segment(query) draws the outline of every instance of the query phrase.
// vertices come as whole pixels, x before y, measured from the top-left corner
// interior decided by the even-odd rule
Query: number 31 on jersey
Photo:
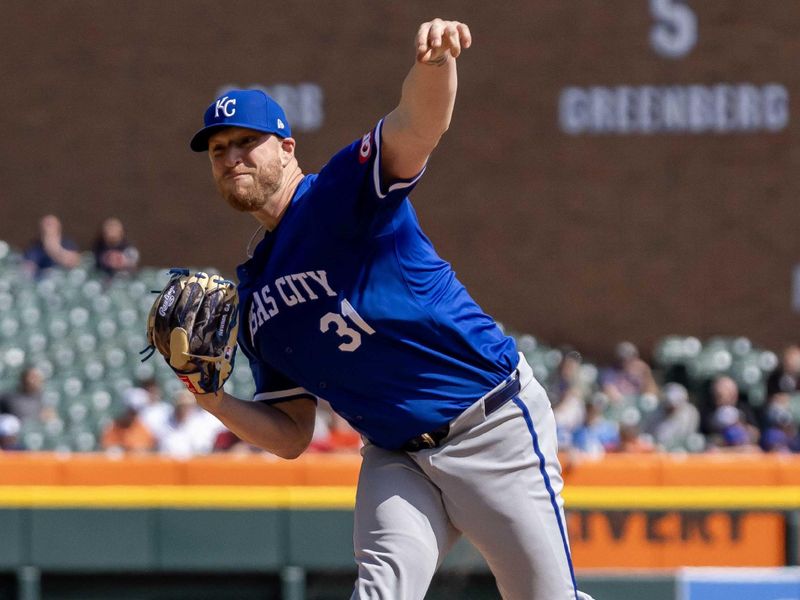
[[[341,314],[332,312],[326,313],[320,320],[320,332],[325,333],[332,330],[339,337],[344,339],[338,346],[339,350],[345,352],[353,352],[361,345],[362,339],[362,333],[369,335],[375,334],[375,330],[361,317],[347,299],[341,301]],[[350,327],[346,318],[350,320],[356,328]]]

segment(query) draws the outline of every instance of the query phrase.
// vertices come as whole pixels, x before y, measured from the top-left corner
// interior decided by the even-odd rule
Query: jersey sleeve
[[[314,395],[269,365],[262,362],[250,359],[250,366],[254,378],[256,390],[252,400],[272,404],[302,397],[311,397],[316,399]]]
[[[327,223],[340,223],[348,225],[362,222],[381,210],[396,208],[411,192],[424,173],[425,167],[415,176],[409,179],[384,180],[381,173],[382,118],[373,130],[367,133],[360,139],[339,151],[320,171],[317,182],[321,193],[315,198],[316,208],[324,212]]]

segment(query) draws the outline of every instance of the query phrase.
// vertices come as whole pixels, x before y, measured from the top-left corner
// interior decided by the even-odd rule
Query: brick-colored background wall
[[[589,354],[606,356],[616,340],[630,338],[646,347],[667,333],[750,335],[758,343],[776,347],[796,338],[800,319],[791,309],[791,270],[800,260],[797,207],[800,152],[793,96],[800,91],[800,4],[787,0],[688,0],[697,19],[698,43],[683,59],[665,59],[648,42],[654,19],[648,0],[438,3],[331,0],[324,2],[93,1],[45,2],[13,2],[4,8],[0,70],[3,84],[0,237],[20,248],[32,237],[39,215],[51,210],[63,218],[66,231],[87,248],[102,217],[119,215],[148,265],[216,265],[231,274],[256,224],[249,216],[233,213],[215,194],[205,157],[188,152],[187,141],[200,124],[203,111],[221,85],[318,84],[325,95],[323,128],[296,134],[301,165],[314,172],[340,147],[361,135],[396,104],[402,80],[413,59],[412,41],[418,23],[437,14],[470,23],[476,42],[459,62],[460,90],[453,123],[412,198],[427,232],[483,307],[514,330],[530,331],[549,342],[570,342]],[[789,123],[783,130],[768,133],[625,135],[567,135],[558,126],[559,93],[567,86],[676,85],[744,82],[783,84],[790,94]]]

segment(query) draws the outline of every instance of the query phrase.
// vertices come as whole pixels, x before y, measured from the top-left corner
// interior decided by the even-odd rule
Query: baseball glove
[[[143,360],[147,360],[157,351],[161,354],[190,392],[198,394],[212,393],[221,388],[231,373],[235,356],[238,325],[238,294],[234,283],[217,276],[211,276],[201,272],[190,274],[189,269],[170,269],[171,278],[163,290],[154,292],[159,294],[150,311],[147,323],[147,337],[150,345],[141,353],[150,352]]]

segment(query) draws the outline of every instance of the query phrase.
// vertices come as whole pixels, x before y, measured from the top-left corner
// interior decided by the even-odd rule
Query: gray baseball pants
[[[507,600],[578,600],[589,597],[577,591],[569,549],[561,493],[563,482],[557,455],[556,428],[549,400],[521,354],[519,369],[521,392],[487,417],[482,398],[452,422],[450,432],[439,447],[412,453],[388,451],[367,443],[362,450],[363,458],[356,501],[354,539],[358,576],[351,600],[422,600],[438,565],[462,533],[482,553],[495,577],[501,596]]]

